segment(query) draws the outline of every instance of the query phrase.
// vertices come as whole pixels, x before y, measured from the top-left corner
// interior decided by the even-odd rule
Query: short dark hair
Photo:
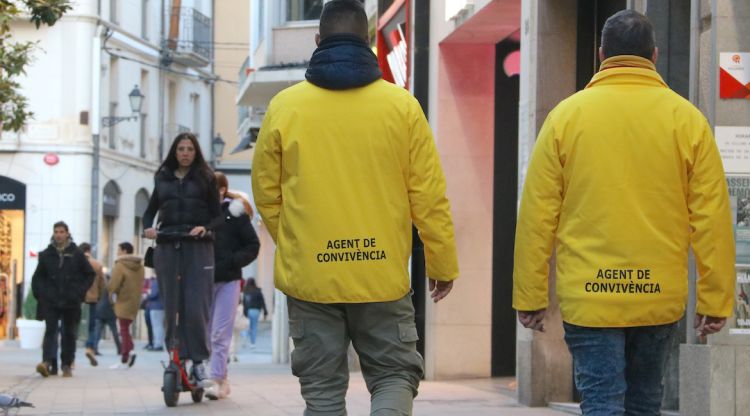
[[[63,221],[59,221],[53,224],[53,230],[57,228],[64,228],[66,232],[70,233],[69,232],[69,229],[67,224]]]
[[[134,252],[134,248],[132,244],[128,242],[123,242],[118,245],[121,250],[128,254],[132,254]]]
[[[352,34],[366,40],[368,39],[368,21],[367,16],[361,1],[357,0],[333,0],[325,4],[321,13],[319,31],[321,40],[336,34]]]
[[[86,242],[83,242],[78,246],[81,251],[85,253],[90,253],[92,248],[90,244]]]
[[[601,45],[605,59],[613,56],[624,55],[633,55],[642,57],[647,59],[651,59],[653,55],[655,46],[655,33],[652,25],[649,19],[644,15],[633,10],[623,10],[608,18],[604,25],[602,30]]]

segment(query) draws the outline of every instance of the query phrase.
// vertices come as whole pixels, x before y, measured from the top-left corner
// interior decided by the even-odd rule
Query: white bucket
[[[44,336],[46,325],[44,322],[40,321],[25,319],[16,319],[16,327],[18,328],[20,341],[20,347],[23,349],[36,349],[41,348]]]

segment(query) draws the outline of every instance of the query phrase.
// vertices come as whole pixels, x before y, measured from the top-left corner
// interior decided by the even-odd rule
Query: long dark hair
[[[195,158],[191,166],[191,169],[196,169],[200,176],[208,182],[210,183],[213,178],[213,171],[206,162],[203,156],[200,145],[195,135],[189,132],[185,132],[177,135],[174,140],[165,159],[162,163],[157,171],[157,173],[163,170],[175,171],[179,165],[176,155],[177,148],[180,141],[187,139],[190,140],[195,149]]]

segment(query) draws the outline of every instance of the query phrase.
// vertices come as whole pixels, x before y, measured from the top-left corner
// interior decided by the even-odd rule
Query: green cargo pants
[[[371,416],[408,416],[412,414],[412,404],[424,372],[422,356],[416,351],[417,334],[411,295],[407,295],[398,301],[354,304],[319,304],[288,298],[290,333],[295,347],[291,357],[293,374],[299,378],[302,396],[306,402],[305,416],[339,416],[346,415],[345,397],[349,379],[347,352],[350,341],[358,353],[364,378],[371,396]]]

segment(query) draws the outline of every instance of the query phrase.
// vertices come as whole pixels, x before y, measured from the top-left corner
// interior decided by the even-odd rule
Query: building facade
[[[191,0],[83,1],[74,2],[73,8],[52,27],[36,29],[25,20],[13,21],[14,39],[39,41],[39,49],[20,82],[35,117],[17,134],[3,132],[0,142],[0,165],[4,167],[0,181],[17,181],[25,193],[25,203],[6,210],[0,205],[0,214],[13,230],[13,260],[16,281],[28,292],[37,254],[48,245],[53,223],[60,220],[67,222],[75,242],[91,241],[99,259],[109,268],[113,264],[118,242],[131,241],[141,254],[148,244],[141,239],[143,213],[153,188],[153,176],[177,132],[192,131],[198,136],[207,159],[211,158],[212,119],[211,114],[211,87],[215,77],[212,71],[212,1]],[[135,111],[131,108],[131,96],[143,96],[141,107]]]

